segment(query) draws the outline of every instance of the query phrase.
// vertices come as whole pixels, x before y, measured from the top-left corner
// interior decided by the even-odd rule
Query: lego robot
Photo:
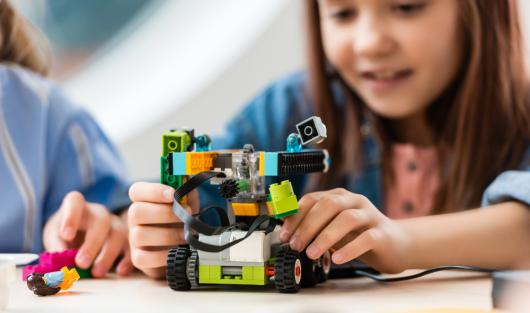
[[[173,130],[162,135],[163,149],[161,160],[161,182],[175,188],[173,211],[183,222],[185,238],[189,246],[183,246],[170,250],[167,257],[167,282],[173,290],[187,290],[204,285],[266,285],[272,282],[281,293],[297,293],[301,287],[311,287],[327,279],[331,268],[331,257],[329,251],[317,260],[311,260],[305,254],[291,249],[280,241],[278,237],[281,218],[298,213],[298,201],[289,180],[271,184],[266,192],[265,177],[278,177],[328,171],[329,157],[327,151],[322,149],[302,149],[305,144],[322,142],[326,137],[326,129],[319,117],[311,117],[296,125],[298,132],[288,135],[286,151],[276,152],[255,151],[251,144],[247,144],[240,150],[210,151],[211,139],[206,135],[195,136],[192,129]],[[226,199],[228,209],[217,207],[204,208],[200,211],[216,210],[222,225],[214,227],[189,214],[182,206],[188,193],[205,182],[218,186],[221,196]]]

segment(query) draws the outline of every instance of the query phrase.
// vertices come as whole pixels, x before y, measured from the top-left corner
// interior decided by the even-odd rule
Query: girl
[[[75,259],[78,266],[85,269],[92,265],[92,274],[97,277],[105,275],[120,254],[124,255],[118,267],[118,274],[127,274],[132,268],[128,254],[127,227],[122,217],[109,213],[109,208],[118,214],[118,209],[126,206],[128,202],[123,192],[129,185],[118,153],[89,114],[73,105],[55,84],[44,78],[48,68],[45,56],[34,43],[30,26],[7,0],[1,0],[0,5],[0,152],[1,198],[3,202],[0,221],[0,252],[40,252],[43,248],[54,251],[75,247],[80,249]]]
[[[309,67],[308,74],[298,74],[276,83],[250,103],[228,127],[228,136],[212,141],[220,147],[240,147],[245,143],[254,143],[257,149],[282,150],[285,139],[295,123],[312,114],[318,114],[328,126],[328,138],[323,144],[334,160],[330,173],[298,182],[298,190],[326,190],[307,194],[300,199],[300,213],[286,219],[280,237],[295,250],[306,250],[308,257],[317,258],[330,248],[336,249],[331,259],[338,264],[358,258],[382,272],[395,273],[411,268],[427,268],[450,264],[461,264],[495,268],[512,268],[530,258],[530,98],[516,0],[321,0],[307,2]],[[169,220],[177,226],[179,222],[171,213],[172,189],[162,185],[139,183],[131,187],[130,240],[134,264],[152,277],[162,277],[165,260],[165,247],[183,243],[182,230],[160,225]],[[201,204],[209,199],[202,195]]]

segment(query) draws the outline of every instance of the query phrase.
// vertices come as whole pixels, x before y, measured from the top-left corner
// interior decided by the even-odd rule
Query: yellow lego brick
[[[259,176],[264,176],[265,163],[265,156],[264,152],[260,152],[260,154],[259,159],[260,157],[259,164]]]
[[[208,171],[213,169],[213,159],[219,154],[216,152],[188,152],[186,155],[186,175],[194,175],[204,171]]]
[[[258,203],[232,203],[232,208],[235,216],[258,216],[259,214],[259,207]]]

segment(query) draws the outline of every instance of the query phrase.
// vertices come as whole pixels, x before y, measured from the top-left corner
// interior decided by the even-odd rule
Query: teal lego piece
[[[283,180],[280,184],[276,183],[269,186],[269,191],[270,191],[273,214],[274,217],[279,219],[287,216],[292,215],[297,213],[299,208],[297,198],[294,192],[291,183],[287,180]]]
[[[264,176],[278,176],[278,153],[276,152],[265,152],[264,155]]]
[[[186,175],[186,157],[187,153],[185,152],[174,152],[176,153],[172,153],[172,158],[173,162],[172,167],[173,170],[172,175],[182,175],[182,176]]]
[[[292,133],[287,137],[286,142],[286,151],[289,152],[301,152],[302,150],[302,146],[301,139],[300,135],[299,135],[295,133]]]

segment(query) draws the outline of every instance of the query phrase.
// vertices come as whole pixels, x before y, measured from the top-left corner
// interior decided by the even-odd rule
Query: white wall
[[[171,128],[186,126],[195,128],[197,132],[213,134],[220,132],[225,122],[249,100],[269,83],[282,76],[304,67],[303,40],[301,1],[283,0],[225,0],[221,1],[195,0],[165,1],[165,7],[153,9],[145,25],[135,25],[132,37],[119,39],[102,52],[85,70],[65,83],[66,88],[73,97],[86,104],[106,131],[118,145],[134,179],[158,178],[159,172],[159,159],[161,151],[161,133]]]

